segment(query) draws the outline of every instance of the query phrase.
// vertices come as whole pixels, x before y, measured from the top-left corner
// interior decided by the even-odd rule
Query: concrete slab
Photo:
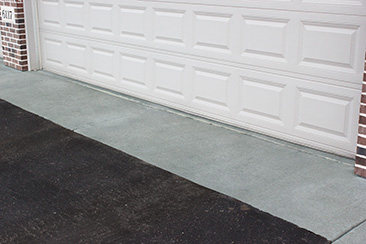
[[[334,244],[364,244],[366,241],[366,223],[363,223],[342,237],[338,240],[333,243]]]
[[[0,74],[3,75],[11,75],[13,73],[17,73],[18,71],[14,69],[8,67],[3,64],[3,61],[1,57],[0,59]]]
[[[123,109],[118,107],[122,104],[117,103],[120,99],[116,97],[107,95],[92,89],[87,89],[77,84],[64,81],[62,77],[43,72],[44,75],[38,75],[43,73],[27,72],[6,77],[7,83],[0,82],[2,88],[0,93],[4,99],[11,99],[14,103],[24,104],[24,108],[32,112],[35,112],[42,116],[53,120],[54,122],[59,123],[68,128],[75,129],[90,124],[101,122],[107,120],[107,121],[122,117],[124,113],[135,112],[134,106],[138,106],[143,110],[148,108],[139,104],[125,100]],[[15,96],[14,91],[22,92],[23,96]],[[24,83],[30,81],[33,83],[27,87]]]
[[[210,188],[232,196],[326,237],[331,240],[335,240],[366,219],[366,180],[353,176],[353,160],[329,154],[247,131],[199,119],[193,116],[179,114],[173,110],[138,100],[132,101],[127,97],[118,97],[95,90],[76,83],[72,80],[45,72],[28,72],[24,73],[9,71],[0,79],[0,97],[19,106],[87,136],[124,151],[153,164]]]

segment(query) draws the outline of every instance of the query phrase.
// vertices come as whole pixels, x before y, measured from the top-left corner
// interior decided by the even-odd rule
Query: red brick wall
[[[4,63],[7,66],[12,67],[19,70],[24,71],[28,70],[28,64],[26,35],[25,22],[23,0],[0,0],[0,6],[7,6],[14,7],[15,17],[15,24],[7,23],[2,22],[1,15],[0,18],[1,33],[2,43],[2,47]]]
[[[359,127],[358,134],[357,151],[355,169],[355,174],[364,177],[366,177],[366,61],[365,61],[364,70],[363,83],[362,87],[361,104],[360,110]],[[366,52],[365,54],[365,60],[366,60]]]

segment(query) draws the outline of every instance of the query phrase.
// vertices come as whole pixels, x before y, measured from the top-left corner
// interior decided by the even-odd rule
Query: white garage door
[[[45,69],[83,80],[87,82],[224,122],[343,155],[353,156],[355,152],[357,127],[366,33],[366,0],[150,0],[39,0],[40,29],[43,65]]]

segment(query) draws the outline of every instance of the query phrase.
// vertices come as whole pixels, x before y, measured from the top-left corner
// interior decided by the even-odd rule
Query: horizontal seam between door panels
[[[293,7],[295,3],[287,2],[280,2],[276,4],[285,4],[289,6],[293,5],[291,8],[292,9],[280,8],[256,7],[252,6],[245,6],[238,4],[232,4],[228,5],[224,4],[206,3],[197,3],[186,1],[188,2],[184,2],[153,0],[136,0],[140,2],[157,3],[175,4],[188,5],[194,5],[203,6],[216,7],[239,8],[243,8],[257,10],[266,10],[268,11],[273,10],[289,12],[306,13],[332,14],[333,15],[342,15],[362,17],[366,17],[366,14],[357,14],[351,13],[352,9],[363,7],[362,4],[358,5],[332,4],[334,5],[326,4],[321,4],[325,7],[333,6],[336,7],[340,8],[342,7],[351,8],[349,13],[345,12],[340,11],[342,10],[334,11],[317,11],[315,6],[314,9],[304,10],[298,9],[295,7]]]
[[[360,84],[346,81],[340,81],[339,79],[335,79],[318,76],[311,75],[304,73],[289,72],[284,69],[277,69],[266,67],[262,67],[258,65],[252,65],[236,62],[215,58],[207,58],[207,57],[190,54],[186,54],[181,52],[177,52],[155,48],[140,45],[121,42],[115,41],[111,41],[99,38],[81,36],[83,35],[64,33],[66,32],[52,31],[41,28],[40,31],[42,33],[62,36],[80,40],[84,40],[98,42],[110,45],[116,46],[120,46],[131,49],[135,49],[143,51],[176,57],[186,59],[192,59],[198,61],[220,65],[234,68],[245,69],[252,71],[275,75],[318,83],[357,90],[360,90],[362,86],[361,81]]]

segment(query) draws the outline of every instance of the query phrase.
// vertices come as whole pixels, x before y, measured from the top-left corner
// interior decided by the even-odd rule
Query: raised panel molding
[[[112,26],[113,22],[112,17],[112,9],[113,5],[112,4],[102,3],[90,3],[90,14],[91,32],[93,33],[105,35],[113,35]]]
[[[185,10],[177,10],[165,9],[155,8],[154,11],[155,14],[154,19],[154,42],[175,45],[184,46],[184,20]]]
[[[115,75],[113,67],[114,67],[113,62],[114,51],[108,50],[92,47],[92,75],[101,79],[110,80],[110,81],[115,80],[114,74]]]
[[[241,77],[241,88],[240,92],[241,102],[241,110],[240,114],[246,116],[252,117],[256,119],[259,119],[277,123],[277,124],[284,125],[283,120],[283,113],[284,111],[283,106],[285,106],[284,99],[284,90],[286,85],[263,80],[255,79],[247,77]]]
[[[86,27],[85,18],[85,10],[84,12],[85,5],[83,1],[78,2],[76,1],[64,1],[65,5],[64,17],[65,19],[65,27],[67,28],[85,31],[85,25]]]
[[[300,49],[300,58],[301,60],[300,65],[309,66],[324,69],[330,69],[343,72],[351,72],[355,73],[355,69],[356,43],[356,37],[359,26],[344,25],[329,23],[322,23],[302,22],[302,37]]]
[[[324,137],[347,141],[349,136],[347,132],[350,115],[350,109],[352,98],[329,93],[320,92],[320,91],[301,88],[298,88],[297,117],[296,130],[306,131],[318,135],[323,135]]]
[[[242,34],[243,46],[242,56],[258,58],[277,61],[286,62],[286,55],[288,38],[287,28],[289,20],[279,19],[271,19],[264,17],[259,17],[243,16],[243,30]]]
[[[212,70],[203,69],[195,67],[194,70],[194,77],[193,81],[194,91],[194,98],[193,102],[221,110],[230,111],[228,104],[228,82],[231,75],[230,74]]]
[[[66,43],[66,47],[68,68],[75,71],[83,73],[87,73],[87,60],[86,62],[87,47],[84,45],[75,43],[67,42]]]
[[[134,55],[121,53],[120,56],[120,69],[122,82],[127,84],[128,85],[137,87],[147,89],[145,78],[146,72],[146,68],[147,58],[145,57]]]
[[[230,33],[230,22],[232,18],[232,15],[228,14],[209,13],[203,12],[195,12],[193,36],[194,42],[194,48],[204,50],[223,53],[231,54],[230,44],[231,46]]]
[[[56,65],[62,67],[63,65],[62,59],[63,55],[63,45],[62,41],[48,38],[45,38],[44,41],[44,53],[43,53],[46,62],[52,65]]]
[[[119,6],[120,10],[120,35],[125,38],[129,38],[141,40],[146,40],[145,29],[145,17],[146,9],[145,7],[125,6]]]
[[[155,66],[154,70],[155,78],[155,92],[161,93],[164,95],[181,99],[184,99],[183,91],[184,83],[184,73],[185,65],[183,64],[174,63],[162,60],[155,60]]]
[[[60,8],[60,4],[58,0],[44,0],[40,2],[43,12],[43,16],[42,14],[44,24],[47,25],[61,27],[59,12]]]

